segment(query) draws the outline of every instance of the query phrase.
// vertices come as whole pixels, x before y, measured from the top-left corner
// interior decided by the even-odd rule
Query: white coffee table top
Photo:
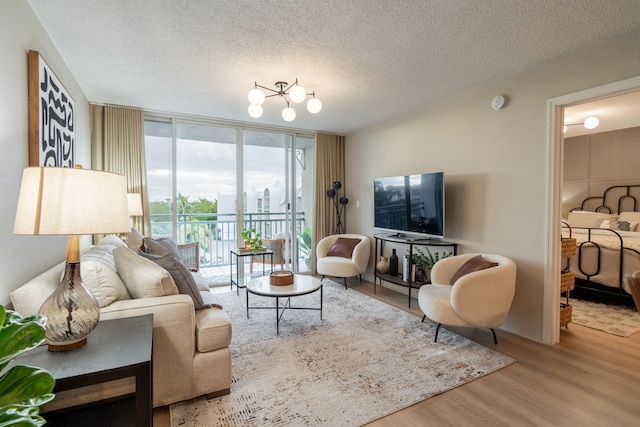
[[[317,291],[322,286],[322,282],[318,279],[308,275],[294,274],[294,284],[283,286],[274,286],[270,284],[270,278],[268,275],[259,277],[252,280],[247,283],[247,291],[257,295],[277,297],[286,297],[302,295]]]

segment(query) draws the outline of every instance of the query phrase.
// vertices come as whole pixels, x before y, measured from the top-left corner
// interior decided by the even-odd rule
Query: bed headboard
[[[580,207],[571,209],[572,211],[579,210],[607,213],[616,213],[632,211],[637,212],[639,208],[638,201],[640,198],[640,184],[634,185],[618,185],[612,186],[606,189],[602,196],[590,196],[583,200]]]

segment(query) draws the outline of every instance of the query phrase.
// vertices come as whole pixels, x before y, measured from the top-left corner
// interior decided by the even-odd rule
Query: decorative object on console
[[[332,183],[332,187],[327,191],[327,196],[332,198],[336,212],[337,221],[336,222],[336,229],[335,234],[346,233],[345,228],[342,222],[342,216],[345,207],[349,202],[348,198],[344,197],[339,197],[339,192],[342,187],[341,182],[337,181]]]
[[[307,109],[311,114],[316,114],[322,109],[322,104],[320,100],[315,97],[315,91],[307,94],[305,89],[299,85],[297,78],[291,85],[284,81],[276,81],[275,86],[279,89],[276,90],[259,85],[254,81],[254,88],[249,92],[248,97],[250,104],[248,108],[249,115],[254,118],[258,118],[262,116],[263,112],[262,104],[264,103],[265,99],[270,97],[279,96],[284,100],[287,106],[282,110],[282,117],[285,121],[290,122],[294,120],[296,116],[295,110],[291,108],[290,103],[302,103],[308,95],[312,97],[307,103]],[[270,91],[272,94],[266,96],[260,88]]]
[[[75,166],[75,114],[74,101],[37,51],[30,50],[28,54],[29,142],[29,166],[46,166],[69,167]]]
[[[397,276],[398,272],[398,257],[396,253],[396,248],[392,249],[392,254],[389,259],[389,274],[392,276]]]
[[[100,316],[100,308],[97,300],[82,283],[80,265],[79,235],[124,232],[128,230],[128,208],[125,177],[114,173],[76,168],[42,167],[31,167],[24,169],[17,208],[14,233],[29,235],[69,235],[65,270],[60,286],[42,305],[39,312],[47,318],[46,339],[50,351],[65,351],[80,347],[86,343],[87,337],[97,324]]]
[[[389,257],[383,256],[381,256],[379,261],[376,266],[378,271],[383,274],[388,274],[390,270],[390,261]]]

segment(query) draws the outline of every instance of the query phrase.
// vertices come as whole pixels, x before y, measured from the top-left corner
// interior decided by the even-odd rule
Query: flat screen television
[[[404,232],[421,237],[438,238],[443,238],[445,230],[445,211],[444,172],[418,174],[374,179],[374,227],[380,229],[397,233],[402,237]]]

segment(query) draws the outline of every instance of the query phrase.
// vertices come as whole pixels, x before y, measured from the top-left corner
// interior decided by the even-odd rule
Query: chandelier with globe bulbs
[[[320,100],[315,97],[315,91],[307,94],[305,89],[299,85],[297,78],[291,85],[284,81],[277,81],[275,84],[276,90],[259,85],[254,81],[255,87],[249,92],[248,97],[250,104],[248,108],[249,115],[254,118],[262,117],[263,111],[262,105],[266,98],[277,96],[282,97],[287,106],[282,110],[282,117],[285,121],[290,122],[294,120],[296,116],[295,110],[291,107],[290,103],[298,104],[304,102],[307,96],[311,96],[307,103],[307,110],[313,114],[317,114],[322,108],[322,104]],[[273,92],[266,96],[262,89]]]

